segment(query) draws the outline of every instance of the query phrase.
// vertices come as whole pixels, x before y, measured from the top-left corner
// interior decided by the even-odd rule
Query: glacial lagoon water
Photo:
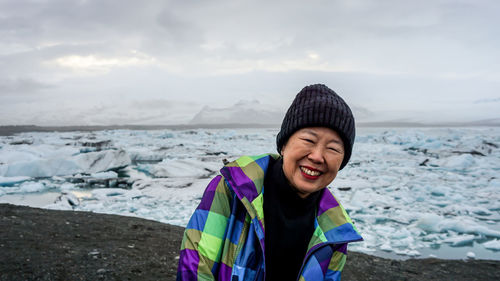
[[[359,128],[351,162],[329,187],[349,213],[366,241],[351,244],[350,249],[392,258],[427,257],[431,255],[440,258],[465,258],[471,251],[476,258],[500,260],[500,128]],[[87,132],[33,133],[28,132],[0,138],[0,203],[6,202],[46,208],[107,213],[141,217],[178,225],[185,226],[192,212],[199,202],[205,186],[221,167],[223,159],[232,160],[242,155],[275,152],[275,129],[191,129],[146,131],[114,130]]]

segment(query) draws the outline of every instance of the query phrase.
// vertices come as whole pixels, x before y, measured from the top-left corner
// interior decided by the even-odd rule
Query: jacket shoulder
[[[244,168],[253,163],[255,163],[261,165],[267,163],[269,163],[270,158],[277,159],[280,157],[278,154],[266,153],[267,154],[253,155],[248,155],[242,156],[231,162],[230,162],[224,166],[227,167],[235,167]],[[264,167],[261,166],[265,171],[268,167]]]
[[[337,243],[344,243],[348,242],[361,241],[362,238],[350,217],[344,208],[333,194],[328,188],[325,188],[319,204],[317,218],[318,223],[325,240],[324,242],[329,241]]]

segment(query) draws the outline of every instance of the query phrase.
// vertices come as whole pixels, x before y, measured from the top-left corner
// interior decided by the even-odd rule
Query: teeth
[[[320,172],[318,171],[313,171],[304,167],[300,167],[302,171],[308,175],[313,176],[319,176],[320,174]]]

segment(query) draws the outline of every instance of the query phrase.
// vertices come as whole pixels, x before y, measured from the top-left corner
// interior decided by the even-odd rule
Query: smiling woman
[[[280,154],[268,154],[256,156],[244,156],[224,166],[220,175],[214,178],[208,186],[199,205],[187,225],[181,248],[177,279],[184,280],[339,280],[346,260],[347,243],[362,240],[346,212],[327,187],[350,159],[355,133],[354,120],[351,110],[341,97],[324,85],[305,86],[297,95],[287,112],[277,137],[277,149]]]

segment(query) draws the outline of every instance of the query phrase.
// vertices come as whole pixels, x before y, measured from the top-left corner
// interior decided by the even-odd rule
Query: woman
[[[362,240],[347,214],[326,186],[332,182],[338,173],[349,162],[355,135],[354,119],[350,109],[341,97],[324,85],[317,84],[305,87],[298,93],[286,114],[277,137],[277,148],[279,155],[270,154],[255,156],[244,156],[224,166],[217,177],[210,182],[198,207],[191,218],[186,228],[181,248],[177,280],[261,280],[273,281],[286,280],[340,280],[340,275],[346,259],[347,243]]]

